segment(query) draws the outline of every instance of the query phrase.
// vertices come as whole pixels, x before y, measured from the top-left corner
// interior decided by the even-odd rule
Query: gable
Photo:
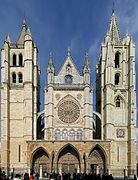
[[[60,71],[58,73],[55,77],[55,83],[65,84],[63,83],[65,83],[65,79],[68,75],[72,77],[72,84],[78,84],[78,83],[82,84],[83,82],[83,76],[81,76],[78,70],[73,62],[72,58],[71,56],[67,56],[67,58],[66,58],[64,63],[61,67]]]

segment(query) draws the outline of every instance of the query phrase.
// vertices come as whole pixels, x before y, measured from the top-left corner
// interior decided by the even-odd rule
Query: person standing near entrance
[[[30,174],[26,173],[24,175],[24,180],[29,180],[29,175]]]
[[[34,178],[33,174],[30,174],[30,180],[34,180]]]
[[[35,178],[35,180],[39,180],[39,173],[36,173],[35,176],[34,180]]]

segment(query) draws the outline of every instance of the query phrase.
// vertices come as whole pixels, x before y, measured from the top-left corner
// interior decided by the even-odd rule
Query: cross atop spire
[[[109,27],[108,35],[110,36],[111,40],[112,43],[116,44],[120,44],[121,43],[120,38],[118,26],[116,20],[115,13],[114,12],[114,8],[112,12],[111,21]]]

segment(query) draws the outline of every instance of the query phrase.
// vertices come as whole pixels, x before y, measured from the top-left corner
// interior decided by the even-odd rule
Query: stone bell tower
[[[37,55],[38,51],[36,46],[34,42],[29,28],[27,28],[26,21],[24,20],[22,25],[22,29],[19,37],[16,43],[11,43],[9,35],[5,40],[4,45],[1,51],[1,59],[2,63],[1,74],[1,120],[1,168],[7,172],[11,171],[16,168],[19,173],[23,168],[27,169],[27,155],[26,157],[27,149],[27,145],[26,141],[36,139],[36,125],[37,113],[39,110],[39,88],[40,90],[39,79],[40,72],[37,60]]]
[[[136,86],[135,59],[135,45],[131,36],[127,33],[125,37],[121,40],[118,28],[114,11],[113,11],[109,28],[101,48],[101,53],[98,65],[97,66],[97,75],[96,73],[97,81],[97,89],[96,93],[97,97],[97,110],[101,115],[101,122],[102,140],[109,140],[112,142],[111,147],[111,165],[110,170],[118,169],[118,174],[120,168],[125,170],[131,176],[135,170],[136,160],[136,113]]]

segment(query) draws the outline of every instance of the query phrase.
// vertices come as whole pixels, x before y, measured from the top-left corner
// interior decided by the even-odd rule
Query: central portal
[[[79,155],[75,148],[73,146],[69,145],[65,146],[60,152],[58,158],[58,169],[59,173],[68,173],[73,174],[75,172],[79,172],[80,170],[80,162]]]

